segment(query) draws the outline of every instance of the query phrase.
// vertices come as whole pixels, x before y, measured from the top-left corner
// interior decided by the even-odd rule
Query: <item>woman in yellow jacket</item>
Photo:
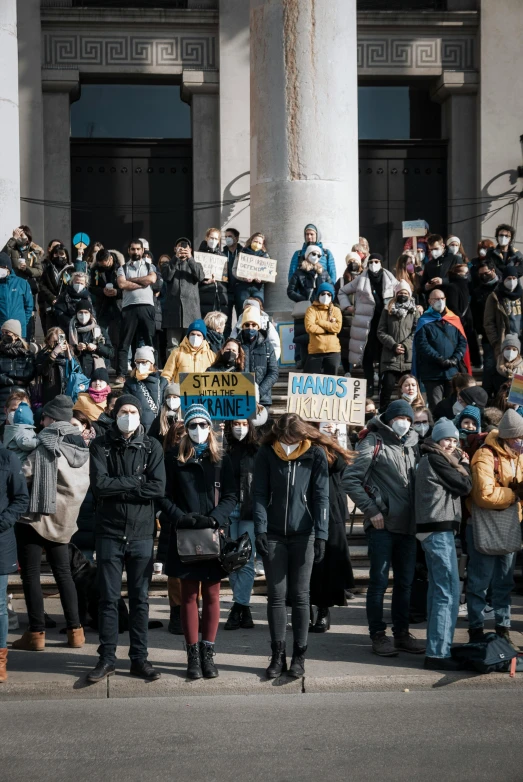
[[[333,304],[335,290],[332,284],[324,282],[318,286],[318,297],[306,311],[304,323],[306,331],[309,335],[308,356],[305,367],[305,371],[311,373],[322,373],[336,375],[341,358],[341,347],[338,337],[342,327],[342,317],[341,310]]]
[[[180,373],[194,373],[205,372],[211,365],[216,357],[206,340],[207,328],[203,320],[197,319],[189,325],[186,336],[182,341],[178,349],[174,350],[169,356],[162,372],[162,377],[166,378],[169,383],[180,383]]]
[[[498,430],[489,433],[483,446],[477,450],[472,460],[472,502],[478,507],[495,511],[506,509],[518,502],[519,521],[522,515],[520,501],[523,497],[523,418],[513,409],[508,409],[501,419]],[[489,588],[494,612],[496,633],[508,640],[511,621],[511,597],[515,560],[515,553],[500,555],[487,555],[477,551],[474,544],[473,524],[470,518],[466,529],[468,557],[467,576],[467,596],[470,642],[483,641],[484,611],[486,604],[486,595]]]

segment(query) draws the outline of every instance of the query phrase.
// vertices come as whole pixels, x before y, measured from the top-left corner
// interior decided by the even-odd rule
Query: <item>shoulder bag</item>
[[[221,551],[220,533],[218,529],[208,529],[180,529],[176,531],[177,541],[177,549],[179,557],[182,563],[201,562],[208,560],[220,559]],[[215,508],[218,504],[220,499],[220,466],[217,462],[215,465],[215,477],[214,490]]]

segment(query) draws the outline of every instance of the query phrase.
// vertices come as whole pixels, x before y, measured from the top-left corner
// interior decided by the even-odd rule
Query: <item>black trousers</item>
[[[305,365],[305,371],[309,373],[321,373],[333,375],[337,375],[338,368],[340,364],[340,353],[330,353],[308,354]]]
[[[129,348],[131,345],[133,354],[140,341],[145,345],[154,347],[154,340],[156,328],[155,321],[155,310],[153,305],[139,304],[135,305],[130,305],[122,309],[118,355],[117,374],[124,377],[127,373]]]
[[[383,372],[381,379],[380,398],[380,411],[384,412],[391,400],[392,395],[399,379],[403,373],[389,370]]]

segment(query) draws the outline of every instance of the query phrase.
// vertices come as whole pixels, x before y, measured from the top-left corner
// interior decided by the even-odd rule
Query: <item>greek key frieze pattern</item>
[[[357,50],[358,70],[363,73],[368,69],[381,69],[388,70],[403,69],[419,70],[439,68],[449,70],[469,70],[474,68],[474,37],[422,38],[413,39],[394,36],[374,37],[359,36]]]
[[[102,36],[98,34],[60,33],[51,32],[44,34],[44,60],[43,67],[92,66],[159,66],[182,65],[188,67],[207,69],[216,69],[216,36],[178,35],[163,38],[128,34],[116,34]]]

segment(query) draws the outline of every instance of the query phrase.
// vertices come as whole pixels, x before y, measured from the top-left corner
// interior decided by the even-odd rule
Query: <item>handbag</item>
[[[311,304],[310,300],[306,300],[304,301],[296,302],[293,309],[292,314],[292,319],[300,319],[304,318],[307,311]]]
[[[219,559],[221,555],[221,548],[220,533],[218,529],[205,528],[207,529],[180,529],[176,531],[177,539],[177,549],[179,557],[182,563],[186,563]],[[220,469],[219,464],[215,464],[215,472],[214,493],[215,507],[218,505],[220,497]]]
[[[471,517],[473,528],[473,535],[474,545],[477,551],[483,554],[494,556],[509,554],[520,550],[522,542],[518,508],[520,502],[516,502],[507,508],[499,510],[481,508],[473,503]]]

